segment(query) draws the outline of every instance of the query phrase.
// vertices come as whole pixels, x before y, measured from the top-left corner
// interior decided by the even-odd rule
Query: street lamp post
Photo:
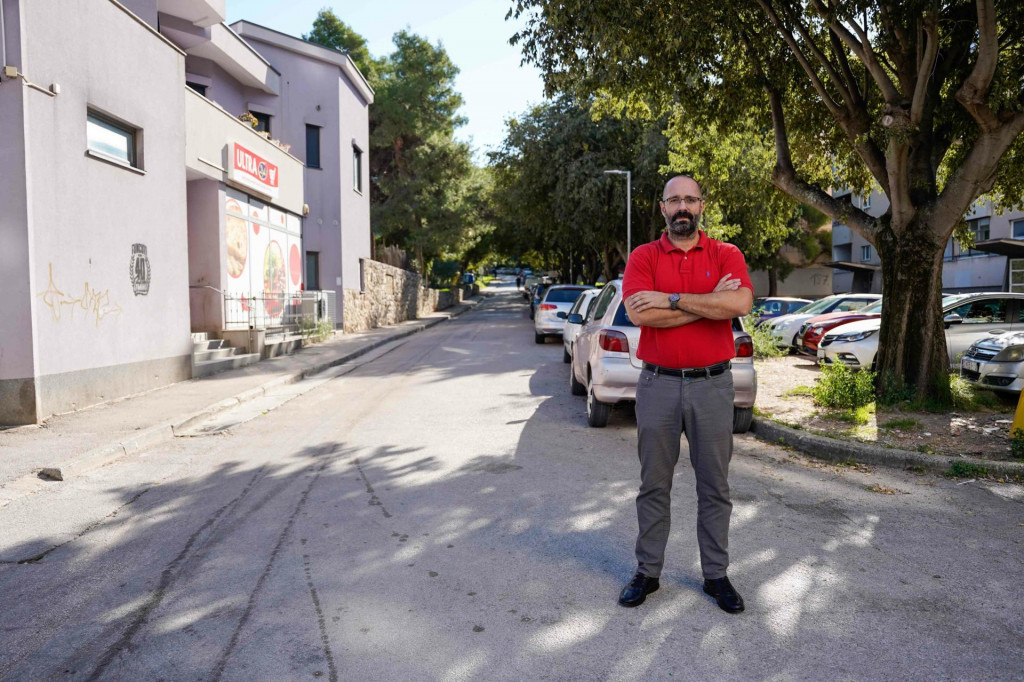
[[[631,171],[625,170],[604,170],[604,174],[621,175],[625,175],[627,184],[626,203],[627,231],[627,241],[626,258],[627,262],[631,249]]]

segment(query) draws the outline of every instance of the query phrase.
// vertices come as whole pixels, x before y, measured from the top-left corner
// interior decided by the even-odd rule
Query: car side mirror
[[[578,313],[574,313],[567,316],[566,319],[567,323],[574,324],[583,324],[583,316]],[[563,315],[563,313],[559,313],[559,317]]]
[[[947,329],[951,324],[959,324],[963,323],[963,318],[958,314],[954,313],[950,313],[944,317],[944,323]]]
[[[556,315],[557,318],[562,319],[566,319],[567,317],[567,313],[563,311],[559,311]]]

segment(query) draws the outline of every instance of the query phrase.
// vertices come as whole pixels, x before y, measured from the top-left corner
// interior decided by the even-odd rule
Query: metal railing
[[[260,292],[255,295],[224,293],[224,329],[253,329],[266,330],[267,334],[302,334],[311,333],[318,329],[322,323],[328,323],[333,328],[336,322],[336,291],[300,291],[291,293],[271,294]]]

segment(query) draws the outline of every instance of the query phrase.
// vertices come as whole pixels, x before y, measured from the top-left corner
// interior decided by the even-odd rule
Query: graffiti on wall
[[[102,319],[114,314],[119,314],[123,311],[120,306],[111,302],[109,290],[100,291],[91,287],[88,282],[84,283],[81,296],[67,295],[55,284],[52,263],[49,263],[49,279],[47,289],[37,295],[42,299],[44,305],[50,309],[54,321],[61,322],[66,308],[73,319],[76,310],[81,310],[87,318],[93,318],[97,327]]]

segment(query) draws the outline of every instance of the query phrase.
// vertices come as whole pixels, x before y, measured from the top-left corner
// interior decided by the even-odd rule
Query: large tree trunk
[[[949,366],[941,304],[943,255],[945,241],[937,237],[932,226],[922,221],[918,213],[918,219],[900,231],[898,236],[889,223],[879,231],[875,244],[881,258],[884,308],[875,361],[879,394],[883,400],[896,398],[904,387],[911,390],[912,394],[929,402],[935,407],[944,407],[950,403]]]

